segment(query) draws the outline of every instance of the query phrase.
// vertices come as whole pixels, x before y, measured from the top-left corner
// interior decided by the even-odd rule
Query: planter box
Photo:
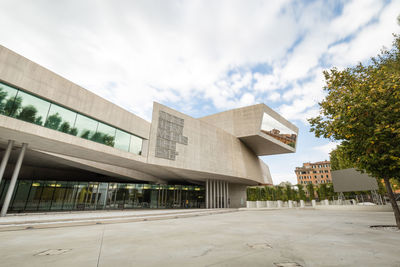
[[[246,201],[246,207],[249,208],[256,208],[257,206],[256,201]]]

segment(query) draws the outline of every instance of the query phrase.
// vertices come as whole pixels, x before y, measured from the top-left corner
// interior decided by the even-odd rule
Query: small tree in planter
[[[283,188],[280,186],[276,186],[276,200],[284,200],[283,192]]]
[[[299,199],[302,200],[306,200],[306,194],[305,196],[304,186],[301,184],[297,184]]]
[[[314,185],[310,183],[311,184],[307,184],[306,189],[307,187],[307,191],[309,195],[310,201],[314,199],[315,197]]]

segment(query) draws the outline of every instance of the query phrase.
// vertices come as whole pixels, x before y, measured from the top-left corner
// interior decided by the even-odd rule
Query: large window
[[[78,114],[65,108],[59,106],[55,104],[51,104],[49,112],[45,123],[45,127],[46,127],[66,133],[72,134],[73,135],[77,135],[77,130],[78,129],[74,128],[75,122],[77,115]]]
[[[97,131],[95,135],[95,136],[92,137],[92,140],[95,141],[105,144],[109,146],[113,146],[114,148],[115,140],[116,129],[112,127],[102,123],[99,123]]]
[[[130,143],[130,147],[129,151],[135,154],[141,155],[142,151],[142,139],[133,135],[131,137]]]
[[[77,128],[78,136],[83,138],[86,139],[91,139],[96,132],[97,130],[98,122],[92,119],[80,114],[78,114],[76,120],[75,127]]]
[[[123,131],[117,129],[116,132],[116,138],[114,147],[118,148],[122,150],[129,151],[130,139],[131,136],[127,133]]]
[[[66,133],[90,140],[133,153],[139,155],[142,153],[142,145],[143,139],[111,126],[63,107],[4,84],[0,82],[0,113],[9,116],[22,120],[40,125],[48,128]]]
[[[9,115],[12,113],[14,101],[16,95],[18,91],[15,89],[6,85],[0,83],[0,113],[2,114]]]
[[[50,103],[39,98],[26,93],[21,91],[18,91],[17,95],[14,101],[12,116],[18,119],[33,123],[40,125],[44,125],[44,121],[46,120],[50,105]]]
[[[205,202],[205,186],[171,185],[143,184],[122,183],[62,181],[22,180],[18,180],[15,187],[9,210],[13,212],[36,211],[86,210],[103,209],[155,208],[204,208]],[[9,180],[3,180],[0,184],[0,200],[4,199],[8,188]]]
[[[297,133],[281,123],[266,113],[264,113],[262,123],[261,131],[266,134],[281,142],[286,144],[294,148],[295,148],[297,139]]]

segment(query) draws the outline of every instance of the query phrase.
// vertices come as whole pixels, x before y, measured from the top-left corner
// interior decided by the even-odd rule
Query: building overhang
[[[225,130],[238,138],[258,156],[272,155],[286,153],[294,153],[296,150],[296,145],[298,133],[298,128],[280,115],[264,104],[258,104],[256,105],[230,110],[215,114],[201,118],[200,119]]]
[[[271,137],[261,132],[256,135],[247,136],[238,138],[249,147],[256,155],[261,156],[280,154],[289,153],[295,153],[296,149],[279,141],[278,141]]]

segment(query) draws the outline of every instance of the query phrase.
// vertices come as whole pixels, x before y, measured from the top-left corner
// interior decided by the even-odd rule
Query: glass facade
[[[297,133],[276,120],[276,119],[272,117],[266,113],[264,113],[262,122],[261,131],[266,134],[281,142],[286,144],[294,148],[296,147],[297,137]]]
[[[142,150],[143,139],[134,135],[73,111],[46,100],[40,98],[18,89],[16,89],[0,82],[0,114],[10,116],[22,120],[76,136],[100,143],[136,154],[141,156]]]
[[[128,209],[151,208],[205,208],[205,190],[204,186],[182,185],[166,185],[96,182],[56,181],[30,180],[19,180],[16,184],[11,202],[9,208],[9,212],[57,211],[111,209]],[[9,180],[3,180],[0,185],[0,207],[2,206],[9,184]]]

